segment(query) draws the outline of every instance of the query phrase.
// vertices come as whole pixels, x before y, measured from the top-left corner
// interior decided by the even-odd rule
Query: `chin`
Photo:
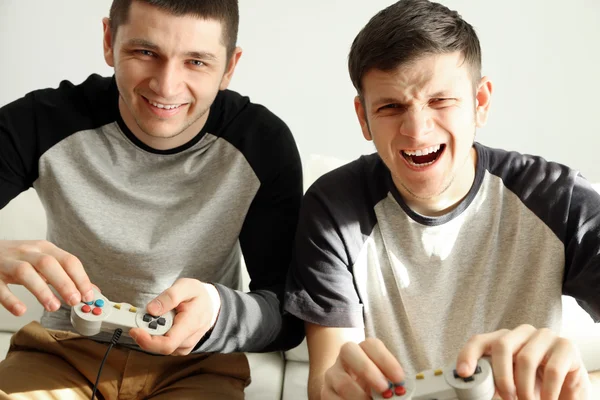
[[[425,188],[421,185],[416,185],[404,185],[405,189],[409,191],[409,192],[414,198],[422,200],[431,200],[443,194],[446,191],[441,187],[437,187]]]
[[[165,127],[147,126],[141,126],[142,131],[149,137],[160,138],[170,138],[178,135],[182,131],[181,128],[169,128]]]

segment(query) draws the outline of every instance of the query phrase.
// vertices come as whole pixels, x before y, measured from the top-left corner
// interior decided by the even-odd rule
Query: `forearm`
[[[249,293],[245,293],[228,288],[222,285],[215,284],[221,298],[221,309],[213,330],[208,338],[198,347],[193,351],[198,352],[218,352],[222,353],[241,352],[261,352],[290,349],[299,344],[304,336],[303,322],[288,314],[282,315],[280,308],[280,302],[277,289],[267,290],[257,290]]]
[[[310,374],[308,382],[308,400],[321,400],[321,392],[323,385],[323,375],[315,376],[312,374]]]

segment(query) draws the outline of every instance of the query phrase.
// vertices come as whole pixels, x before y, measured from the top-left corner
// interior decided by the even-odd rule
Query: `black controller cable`
[[[102,369],[107,358],[109,352],[112,348],[118,341],[119,340],[122,333],[122,329],[118,328],[114,332],[110,342],[100,366],[95,384],[94,385],[91,400],[94,400],[98,385]]]

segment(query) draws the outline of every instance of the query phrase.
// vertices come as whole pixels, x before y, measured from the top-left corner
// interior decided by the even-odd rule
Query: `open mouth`
[[[411,165],[415,167],[425,167],[433,164],[440,157],[444,150],[446,146],[445,144],[439,144],[425,149],[413,150],[402,150],[401,152],[403,156],[408,162]]]

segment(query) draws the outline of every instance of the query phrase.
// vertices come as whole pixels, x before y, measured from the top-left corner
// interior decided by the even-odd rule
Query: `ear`
[[[365,108],[359,96],[354,97],[354,103],[355,109],[361,128],[364,137],[367,141],[371,141],[372,139],[369,126]]]
[[[105,17],[102,21],[103,27],[103,41],[104,57],[106,62],[110,67],[114,67],[114,60],[113,41],[112,33],[110,27],[110,23],[109,18]]]
[[[476,126],[479,128],[483,127],[486,124],[488,116],[490,106],[493,87],[492,83],[488,77],[482,77],[477,90],[475,98],[476,100],[475,118]]]
[[[240,47],[236,47],[233,53],[227,66],[223,77],[221,81],[219,89],[224,91],[229,85],[238,62],[242,54],[242,50]]]

